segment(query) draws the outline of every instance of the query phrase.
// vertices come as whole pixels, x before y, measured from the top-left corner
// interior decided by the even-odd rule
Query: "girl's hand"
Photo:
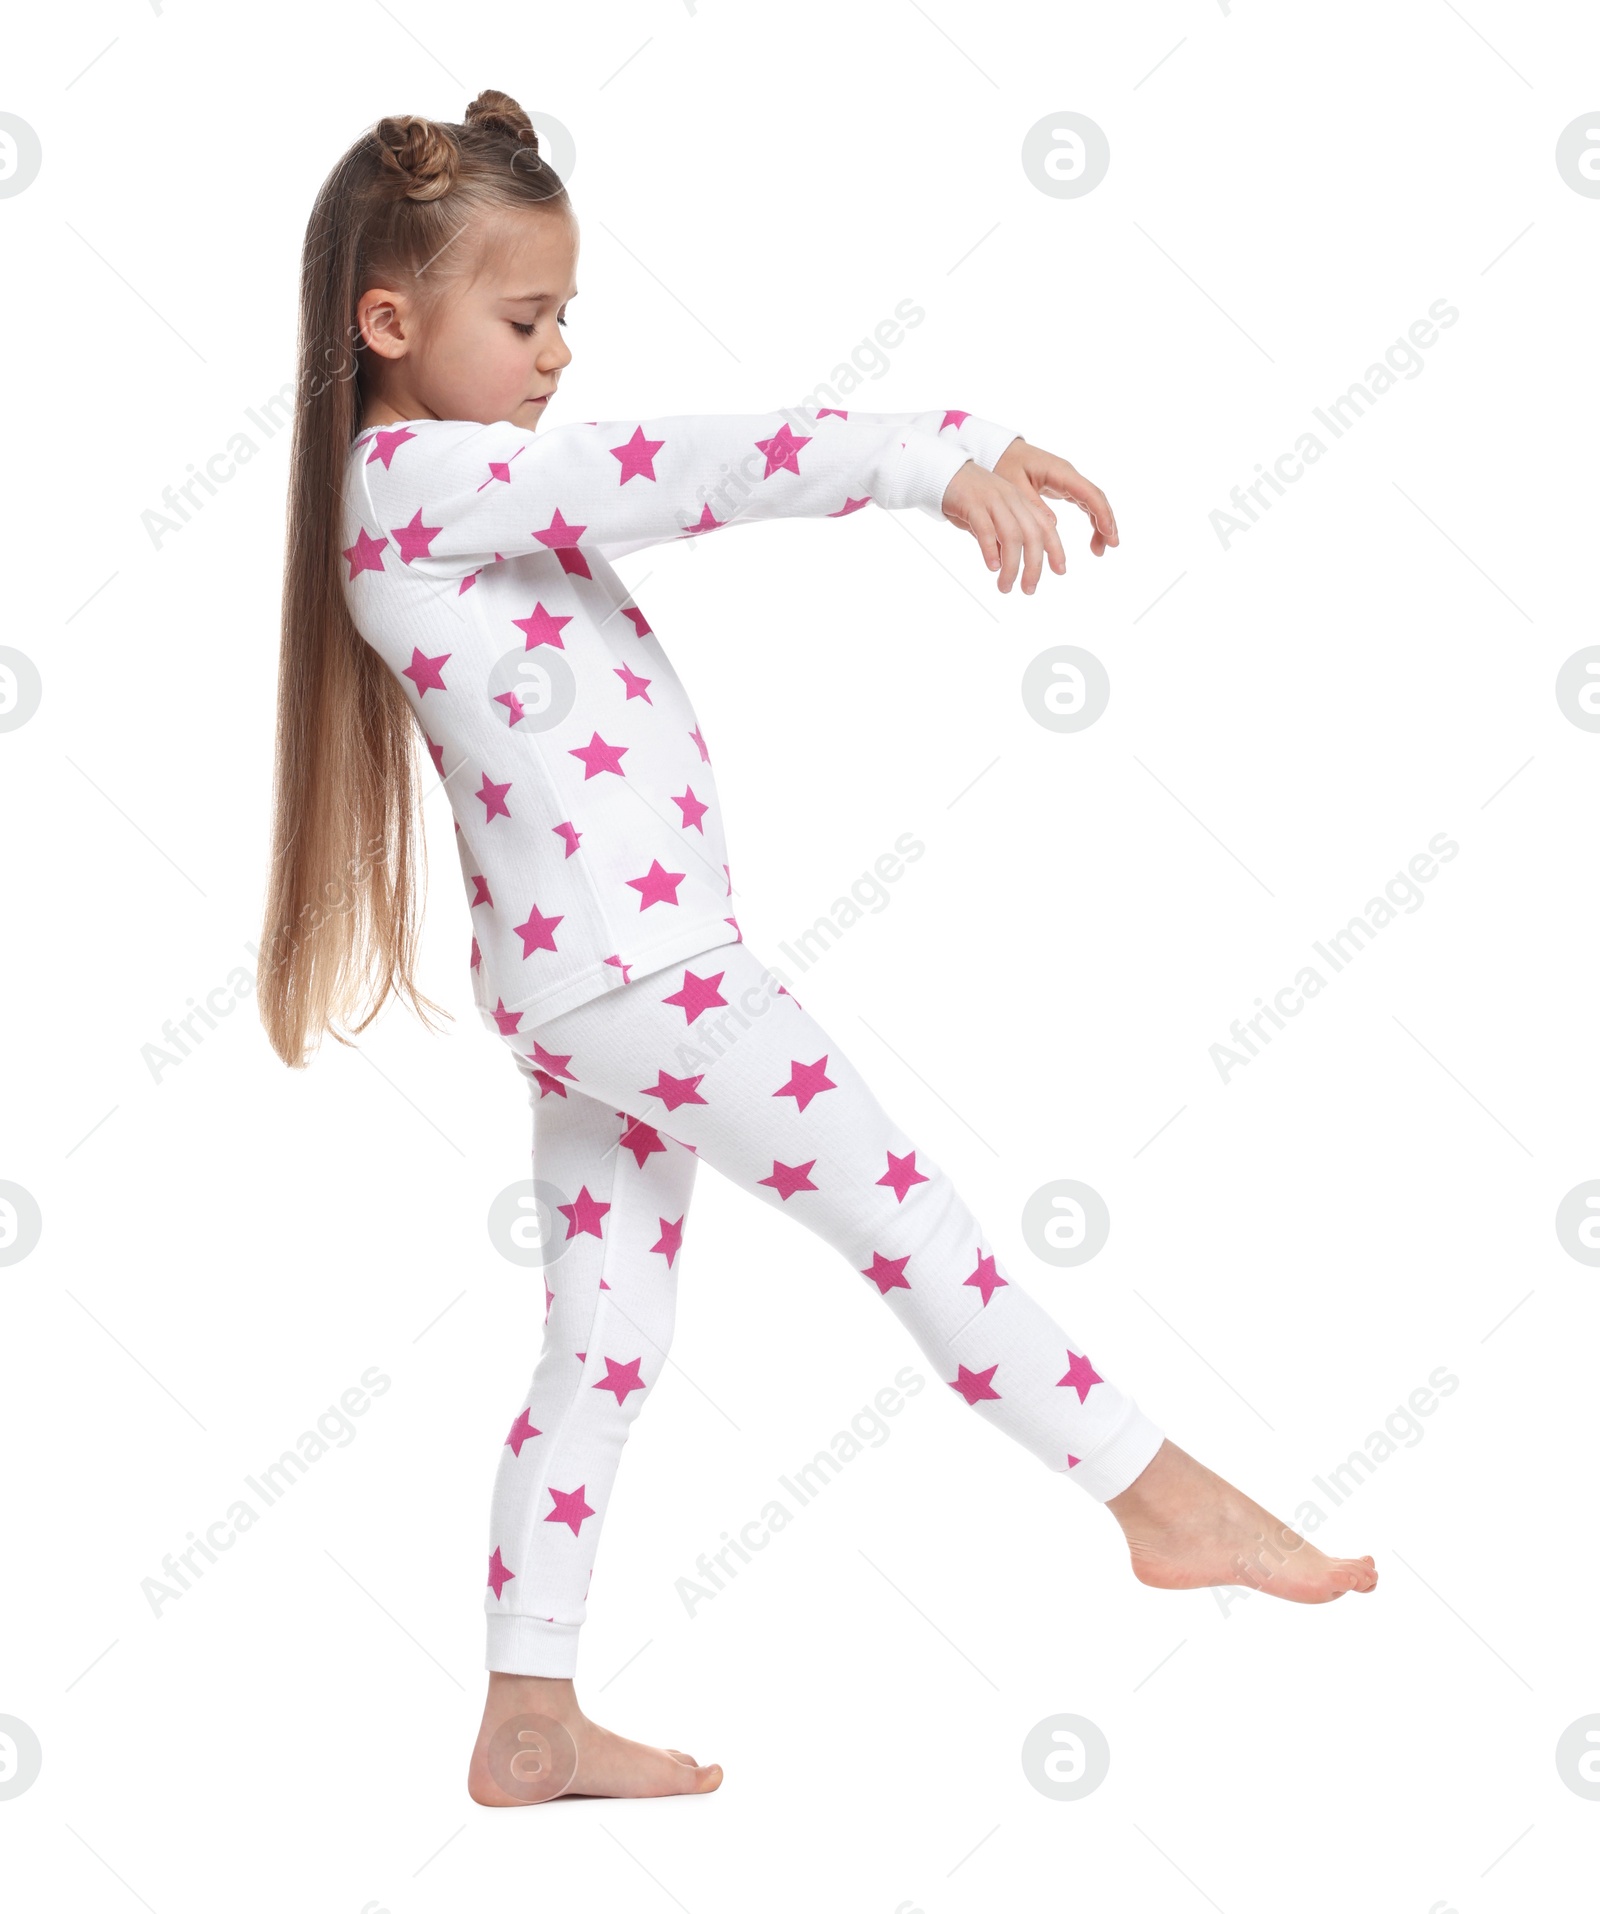
[[[1053,525],[1055,517],[1043,503],[1040,494],[1068,499],[1089,515],[1094,526],[1089,548],[1096,557],[1102,555],[1107,546],[1120,544],[1114,515],[1104,494],[1065,460],[1019,438],[1006,448],[993,468],[1049,516]]]
[[[998,473],[969,460],[951,478],[941,500],[942,515],[977,538],[990,569],[999,571],[998,589],[1009,592],[1021,563],[1024,593],[1033,593],[1039,580],[1044,556],[1048,551],[1052,570],[1060,575],[1067,565],[1053,514],[1029,488],[1019,487]]]

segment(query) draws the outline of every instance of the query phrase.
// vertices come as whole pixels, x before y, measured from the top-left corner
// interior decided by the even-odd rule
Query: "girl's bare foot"
[[[647,1797],[711,1792],[721,1784],[720,1764],[701,1765],[681,1750],[659,1748],[624,1738],[587,1719],[577,1701],[571,1680],[490,1672],[484,1715],[469,1767],[468,1792],[478,1804],[495,1807],[522,1805],[559,1796]]]
[[[1125,1533],[1136,1577],[1149,1586],[1177,1589],[1238,1583],[1294,1602],[1327,1603],[1350,1590],[1369,1593],[1378,1580],[1372,1557],[1331,1558],[1167,1439],[1132,1485],[1106,1503]]]

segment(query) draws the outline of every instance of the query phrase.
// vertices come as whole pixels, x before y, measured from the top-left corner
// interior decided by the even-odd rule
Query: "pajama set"
[[[667,1356],[690,1191],[700,1159],[832,1244],[902,1323],[960,1404],[1105,1501],[1128,1486],[1160,1448],[1161,1431],[1005,1272],[988,1237],[927,1149],[892,1121],[839,1048],[745,945],[730,906],[731,879],[709,749],[678,677],[612,561],[651,545],[781,516],[845,517],[871,503],[939,518],[945,487],[969,457],[990,470],[1015,434],[956,410],[887,415],[832,409],[565,424],[533,431],[507,424],[420,420],[364,432],[352,443],[344,496],[346,595],[358,630],[401,681],[450,800],[469,910],[474,1001],[524,1073],[532,1103],[534,1178],[551,1192],[542,1355],[501,1453],[491,1508],[486,1666],[514,1674],[572,1676],[598,1537],[626,1437]]]

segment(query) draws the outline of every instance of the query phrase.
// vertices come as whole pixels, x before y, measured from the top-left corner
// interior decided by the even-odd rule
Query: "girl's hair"
[[[305,1065],[326,1029],[345,1044],[335,1021],[363,1030],[394,989],[423,1020],[439,1006],[419,993],[414,977],[420,899],[413,881],[414,863],[426,874],[416,748],[417,720],[398,682],[356,629],[343,593],[341,549],[342,497],[347,460],[369,390],[371,370],[356,320],[357,299],[372,286],[402,286],[429,299],[473,266],[472,226],[488,213],[539,207],[570,215],[565,187],[538,151],[538,138],[524,111],[503,92],[484,91],[457,125],[411,116],[384,119],[354,143],[325,180],[310,216],[303,248],[297,386],[282,609],[272,858],[261,943],[259,1010],[272,1047],[292,1068]]]

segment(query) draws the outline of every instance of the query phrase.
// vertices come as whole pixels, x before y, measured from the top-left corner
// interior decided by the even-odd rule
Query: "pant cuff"
[[[490,1614],[487,1618],[487,1648],[485,1666],[490,1671],[568,1679],[575,1676],[580,1625],[560,1623],[518,1614]]]
[[[1105,1502],[1129,1487],[1155,1456],[1164,1439],[1163,1433],[1130,1398],[1127,1413],[1116,1432],[1089,1456],[1081,1458],[1062,1472],[1098,1501]]]

